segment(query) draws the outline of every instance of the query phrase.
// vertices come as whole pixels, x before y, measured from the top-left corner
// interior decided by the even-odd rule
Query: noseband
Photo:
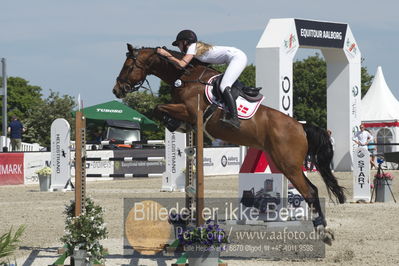
[[[144,79],[133,84],[130,82],[129,77],[131,73],[134,69],[135,67],[141,69],[145,72],[147,69],[145,65],[139,61],[137,57],[142,49],[134,49],[133,52],[127,52],[126,55],[127,59],[131,59],[133,60],[133,64],[128,67],[127,77],[128,78],[124,79],[119,76],[116,78],[117,82],[124,91],[126,93],[128,93],[136,91],[143,87],[143,82],[147,82],[148,85],[148,81],[145,77]],[[150,57],[157,53],[156,52],[156,47],[153,54],[148,57]]]

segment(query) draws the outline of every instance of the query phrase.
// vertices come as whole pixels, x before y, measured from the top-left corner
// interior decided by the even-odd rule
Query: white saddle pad
[[[236,101],[238,116],[241,119],[250,119],[255,114],[261,103],[264,98],[263,96],[260,101],[254,102],[248,102],[247,100],[240,96],[238,96],[236,100]],[[209,102],[216,104],[218,108],[223,110],[225,106],[225,104],[221,102],[217,101],[216,97],[214,96],[212,92],[213,86],[211,85],[206,85],[205,90],[205,94]],[[207,83],[212,85],[213,80],[220,75],[220,74],[210,78]]]

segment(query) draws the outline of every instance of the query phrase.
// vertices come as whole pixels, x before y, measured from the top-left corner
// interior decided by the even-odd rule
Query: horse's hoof
[[[326,244],[331,246],[332,245],[332,241],[335,240],[334,234],[332,230],[328,228],[325,228],[325,227],[321,225],[316,228],[316,229],[318,233],[321,240]]]

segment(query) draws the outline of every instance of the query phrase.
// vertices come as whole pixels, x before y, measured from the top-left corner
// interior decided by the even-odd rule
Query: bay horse
[[[219,109],[214,112],[204,125],[204,131],[214,138],[218,138],[233,144],[253,147],[267,152],[278,169],[285,175],[313,209],[314,213],[313,224],[320,237],[325,243],[330,244],[334,238],[332,231],[326,228],[327,223],[322,212],[317,189],[304,174],[302,168],[305,158],[309,155],[328,188],[328,192],[331,199],[330,190],[334,195],[339,203],[345,203],[343,188],[338,183],[330,168],[330,163],[333,156],[332,146],[326,130],[310,125],[303,125],[291,117],[271,108],[261,105],[252,118],[247,120],[241,120],[241,124],[239,129],[226,126],[221,120],[224,111]],[[128,50],[124,64],[115,84],[113,91],[117,98],[123,98],[128,93],[138,90],[145,80],[147,75],[155,75],[172,87],[171,93],[173,103],[157,105],[155,112],[158,117],[169,123],[169,125],[182,121],[192,126],[196,125],[198,107],[204,111],[210,104],[204,95],[205,85],[209,79],[220,73],[195,59],[184,69],[157,53],[157,48],[135,48],[127,43]],[[175,56],[183,56],[180,52],[170,51]],[[201,96],[199,101],[197,97],[198,92]],[[180,80],[181,85],[175,81]]]

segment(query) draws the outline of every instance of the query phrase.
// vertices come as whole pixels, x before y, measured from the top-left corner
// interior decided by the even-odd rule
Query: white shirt
[[[191,43],[193,44],[190,44],[187,50],[186,54],[190,54],[202,62],[206,63],[215,64],[229,64],[235,55],[236,55],[243,52],[242,51],[234,47],[222,46],[212,46],[212,48],[203,54],[199,56],[196,56],[196,43]]]
[[[353,138],[354,141],[358,141],[360,142],[360,146],[363,146],[368,142],[372,141],[374,139],[373,137],[368,131],[364,130],[362,131],[358,131]]]

